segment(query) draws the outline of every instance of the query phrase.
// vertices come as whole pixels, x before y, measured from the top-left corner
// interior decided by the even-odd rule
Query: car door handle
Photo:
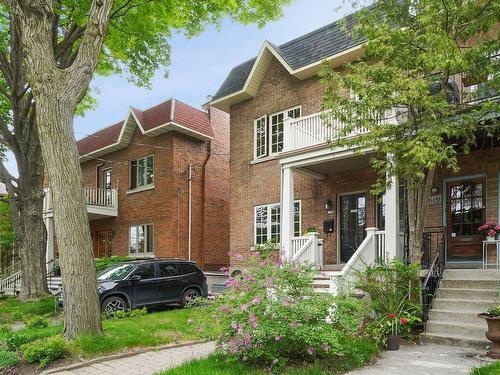
[[[152,281],[152,284],[158,284],[162,281],[160,280],[156,280]]]

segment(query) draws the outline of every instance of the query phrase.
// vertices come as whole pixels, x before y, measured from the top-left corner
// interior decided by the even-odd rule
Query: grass
[[[205,359],[194,360],[178,367],[160,373],[157,375],[267,375],[271,372],[263,369],[259,369],[241,362],[227,361],[222,357],[213,355]],[[315,375],[338,374],[335,370],[326,368],[319,363],[290,368],[285,369],[281,374],[286,375]]]
[[[206,311],[202,308],[189,308],[187,309],[174,309],[149,313],[145,315],[118,319],[107,319],[103,320],[104,335],[87,335],[78,337],[69,344],[71,357],[92,357],[129,350],[134,348],[159,346],[179,342],[198,341],[218,333],[218,329],[213,321],[206,319]],[[14,298],[0,299],[0,310],[6,324],[0,332],[0,342],[4,342],[13,335],[22,337],[23,343],[54,336],[63,333],[63,326],[61,322],[43,328],[23,328],[12,333],[8,325],[21,320],[24,315],[43,314],[54,311],[53,298],[49,298],[34,302],[22,302]],[[191,325],[187,320],[192,320]]]
[[[470,375],[496,375],[500,374],[500,361],[497,361],[490,364],[477,368],[473,369]]]
[[[58,312],[58,309],[55,297],[49,297],[35,301],[25,302],[13,297],[4,298],[0,299],[0,321],[3,323],[12,323],[23,320],[23,316],[34,315],[41,315]]]

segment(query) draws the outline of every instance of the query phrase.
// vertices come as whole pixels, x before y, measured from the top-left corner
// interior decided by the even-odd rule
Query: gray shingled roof
[[[344,27],[344,21],[348,31],[352,29],[354,22],[354,16],[351,14],[342,19],[311,32],[279,46],[275,46],[271,44],[286,62],[295,70],[339,53],[360,44],[361,40],[354,40],[352,36],[347,34]],[[218,99],[236,92],[242,89],[250,73],[255,62],[256,57],[233,68],[215,95],[213,99]]]

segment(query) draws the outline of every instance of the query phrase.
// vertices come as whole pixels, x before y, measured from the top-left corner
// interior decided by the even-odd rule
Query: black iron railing
[[[427,266],[428,270],[422,285],[422,322],[425,323],[428,319],[429,312],[432,306],[432,303],[436,295],[445,266],[446,258],[445,259],[446,241],[446,231],[445,227],[438,227],[434,228],[430,228],[423,233],[422,250],[422,265],[430,259]],[[432,252],[433,248],[436,248],[436,252]]]

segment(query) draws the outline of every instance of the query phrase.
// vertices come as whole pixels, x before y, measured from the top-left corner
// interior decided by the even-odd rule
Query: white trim
[[[172,125],[176,127],[184,130],[194,135],[199,135],[202,139],[206,139],[211,140],[215,138],[207,135],[197,131],[191,129],[172,121],[164,126]],[[157,130],[158,128],[159,127],[152,129],[153,130]]]
[[[253,146],[254,152],[254,160],[256,160],[264,158],[269,156],[267,143],[268,141],[268,116],[266,115],[261,116],[261,117],[254,119],[254,148]],[[264,143],[263,141],[264,148],[264,153],[260,156],[257,155],[257,125],[260,120],[264,120]],[[262,127],[262,122],[261,125]]]
[[[281,240],[282,232],[281,234],[282,214],[282,208],[280,202],[272,202],[274,203],[254,205],[253,225],[254,229],[253,243],[257,246],[257,232],[256,217],[257,209],[264,207],[266,208],[267,225],[267,236],[266,241],[271,240],[271,207],[278,206],[280,210],[278,228],[279,228],[280,242],[281,244]],[[299,231],[298,236],[302,235],[301,234],[302,228],[302,200],[294,200],[294,211],[295,209],[295,204],[299,205],[298,219],[299,225]],[[297,237],[295,231],[295,213],[293,222],[294,228],[294,237]],[[279,242],[275,245],[279,248]]]
[[[155,157],[154,153],[145,156],[129,160],[129,182],[128,187],[129,189],[127,193],[128,194],[131,192],[136,192],[140,191],[149,190],[154,187],[155,181]],[[143,174],[144,182],[143,186],[138,184],[139,180],[139,161],[144,159],[144,176]],[[152,158],[152,182],[147,184],[147,163],[149,158]],[[131,167],[134,160],[136,163],[136,186],[133,188],[131,188],[131,182],[132,178]]]
[[[153,223],[146,223],[144,224],[134,224],[128,225],[128,252],[129,256],[134,257],[150,256],[154,256],[154,234],[155,232]],[[142,226],[145,228],[144,235],[144,250],[148,249],[147,248],[147,235],[149,231],[146,227],[150,226],[152,230],[152,243],[153,251],[145,251],[141,253],[138,252],[138,246],[135,253],[130,253],[131,238],[130,233],[131,235],[131,228],[136,226],[136,242],[138,238],[137,229]]]
[[[283,113],[283,146],[284,144],[284,127],[285,119],[289,118],[287,115],[288,112],[293,111],[297,109],[299,109],[300,115],[299,113],[299,118],[301,117],[302,111],[302,107],[301,105],[297,105],[292,107],[273,113],[268,116],[267,126],[268,136],[268,150],[267,154],[271,156],[274,156],[279,155],[282,151],[273,152],[272,149],[273,144],[272,143],[272,119],[274,116],[278,116]]]

